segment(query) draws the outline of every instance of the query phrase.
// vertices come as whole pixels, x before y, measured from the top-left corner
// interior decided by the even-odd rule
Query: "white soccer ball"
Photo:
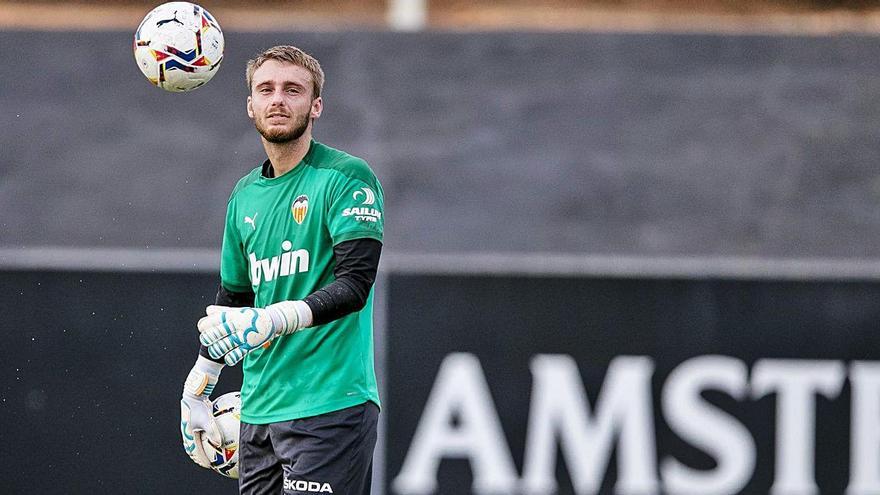
[[[225,476],[234,479],[238,479],[238,454],[241,398],[239,392],[230,392],[219,397],[212,402],[212,412],[214,421],[220,431],[222,439],[221,445],[215,445],[209,440],[207,435],[202,435],[202,444],[206,454],[210,461],[212,469]]]
[[[219,24],[213,16],[200,6],[189,2],[169,2],[160,5],[147,14],[139,26],[134,37],[134,55],[140,69],[150,82],[165,90],[175,92],[191,91],[207,83],[217,72],[223,57],[224,47],[224,37]]]

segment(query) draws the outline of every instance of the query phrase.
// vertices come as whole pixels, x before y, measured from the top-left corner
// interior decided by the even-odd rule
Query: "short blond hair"
[[[253,59],[249,60],[246,67],[246,79],[249,91],[252,91],[252,85],[254,72],[268,60],[273,60],[290,63],[303,68],[309,71],[312,77],[313,83],[313,98],[320,98],[324,80],[324,74],[319,62],[313,57],[299,48],[289,45],[279,45],[270,48],[261,53]]]

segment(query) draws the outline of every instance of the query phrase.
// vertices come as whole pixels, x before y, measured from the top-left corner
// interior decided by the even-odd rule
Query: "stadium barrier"
[[[880,489],[880,374],[875,329],[880,313],[880,286],[874,281],[738,279],[688,277],[638,278],[484,276],[403,274],[389,277],[387,388],[387,477],[389,494],[659,494],[663,493],[748,494],[878,493]]]

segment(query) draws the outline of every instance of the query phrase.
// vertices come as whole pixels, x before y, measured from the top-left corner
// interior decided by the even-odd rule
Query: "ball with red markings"
[[[223,59],[224,45],[223,33],[218,22],[208,11],[196,4],[188,2],[169,2],[158,6],[148,13],[139,26],[134,37],[134,55],[139,68],[151,83],[165,90],[175,92],[191,91],[205,84],[216,74]]]
[[[221,444],[214,444],[206,435],[202,435],[202,445],[209,460],[213,470],[224,476],[234,479],[238,479],[238,454],[240,423],[240,414],[241,402],[240,393],[236,391],[227,393],[212,401],[212,411],[213,419],[221,435]]]

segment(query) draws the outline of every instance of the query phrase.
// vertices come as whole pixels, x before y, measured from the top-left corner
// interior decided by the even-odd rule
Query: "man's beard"
[[[298,139],[302,136],[308,127],[310,120],[310,114],[305,112],[299,122],[295,122],[295,125],[290,130],[278,129],[269,130],[261,124],[260,119],[254,119],[255,126],[258,131],[266,141],[277,144],[287,143]]]

